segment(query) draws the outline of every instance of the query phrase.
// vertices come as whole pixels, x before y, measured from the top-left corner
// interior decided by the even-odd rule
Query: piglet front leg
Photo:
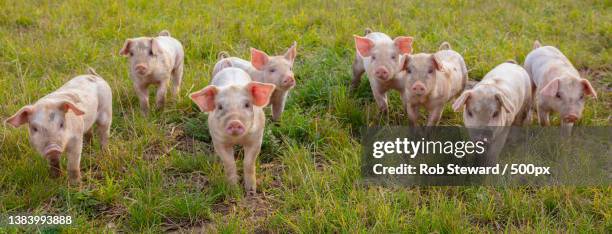
[[[283,113],[288,93],[288,91],[275,91],[272,96],[271,98],[272,112],[272,120],[276,122],[276,121],[280,121],[282,113]]]
[[[365,73],[365,68],[363,63],[363,59],[358,55],[356,55],[355,59],[352,66],[352,80],[350,86],[350,92],[352,93],[356,91],[360,85],[362,75]]]
[[[538,117],[538,119],[541,126],[549,126],[550,124],[549,120],[549,116],[550,112],[544,108],[540,107],[539,106],[537,111]]]
[[[156,98],[156,105],[158,109],[163,109],[165,102],[165,98],[168,86],[168,79],[164,79],[166,80],[160,82],[158,89],[157,87]]]
[[[373,87],[372,88],[374,98],[379,108],[382,113],[387,113],[388,111],[388,105],[386,91],[381,91]]]
[[[238,177],[236,167],[235,158],[234,160],[233,150],[232,146],[216,143],[214,143],[215,152],[218,154],[224,166],[224,170],[226,177],[226,178],[230,184],[235,185],[238,183]]]
[[[78,185],[81,181],[80,166],[81,152],[82,154],[83,138],[81,137],[76,137],[71,139],[68,144],[66,150],[67,157],[68,161],[68,165],[67,165],[69,180],[70,184],[74,185]]]
[[[248,195],[256,195],[256,189],[257,185],[256,180],[256,158],[260,152],[261,144],[261,140],[259,142],[244,146],[245,154],[243,165],[244,175],[244,183],[245,189]]]
[[[50,177],[55,178],[56,178],[60,177],[61,173],[60,162],[60,158],[61,154],[55,154],[47,157],[49,168]]]
[[[418,126],[419,112],[418,107],[417,105],[413,105],[409,103],[407,103],[405,109],[410,123],[408,124],[412,127],[416,127]]]
[[[142,84],[137,82],[133,84],[136,91],[138,98],[139,98],[141,113],[146,116],[148,114],[149,108],[149,97],[147,87],[149,86],[146,84]]]
[[[443,102],[442,104],[437,106],[428,112],[430,112],[430,114],[428,118],[427,126],[437,126],[441,118],[443,110]]]

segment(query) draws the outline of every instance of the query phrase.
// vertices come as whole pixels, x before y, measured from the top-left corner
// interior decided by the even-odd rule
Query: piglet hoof
[[[80,185],[81,181],[81,177],[80,172],[79,170],[70,170],[68,171],[69,177],[69,181],[70,185],[76,186]]]
[[[146,117],[148,116],[149,108],[147,107],[141,107],[140,111],[143,116]]]
[[[79,179],[71,179],[73,178],[69,179],[69,182],[70,186],[79,187],[80,187],[81,183],[80,177]]]
[[[349,85],[349,95],[356,95],[359,88],[360,83],[351,82]]]
[[[227,176],[227,181],[230,185],[234,186],[238,185],[238,176],[236,175],[230,175],[232,176]]]
[[[248,190],[247,193],[247,197],[253,197],[257,195],[255,194],[257,194],[255,190]]]
[[[84,135],[84,141],[89,144],[91,144],[93,141],[93,133],[91,132],[86,132]]]
[[[60,166],[59,155],[53,155],[48,158],[49,162],[49,168],[50,176],[53,178],[57,178],[61,176],[61,171]]]
[[[100,147],[100,148],[102,151],[103,152],[109,153],[110,151],[108,144],[108,140],[101,140]]]
[[[382,106],[381,108],[380,106],[380,110],[381,114],[388,114],[388,107],[386,106]]]
[[[50,167],[49,169],[50,177],[55,179],[60,177],[61,175],[61,171],[59,167]]]
[[[156,101],[155,107],[158,111],[159,110],[163,111],[164,110],[165,102],[166,104],[165,100],[164,98],[164,100],[160,100]]]
[[[104,146],[101,147],[101,152],[104,154],[110,154],[111,152],[110,147],[109,149],[108,145]]]

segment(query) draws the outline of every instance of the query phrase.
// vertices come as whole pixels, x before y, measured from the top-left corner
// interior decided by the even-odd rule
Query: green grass
[[[83,187],[69,187],[65,176],[58,179],[49,179],[45,161],[29,146],[26,129],[0,128],[0,214],[69,214],[75,221],[74,225],[54,227],[0,227],[0,232],[31,231],[76,233],[114,231],[155,232],[170,230],[206,230],[226,233],[264,231],[297,232],[482,232],[612,232],[612,191],[611,187],[397,187],[387,188],[360,185],[360,127],[365,126],[407,124],[398,95],[392,94],[389,118],[380,119],[365,78],[356,94],[349,96],[350,65],[354,55],[353,34],[362,34],[366,26],[393,36],[408,35],[415,37],[414,51],[434,51],[442,41],[447,41],[465,57],[471,79],[478,80],[491,68],[508,59],[523,61],[535,39],[560,48],[586,77],[592,81],[599,95],[599,101],[588,101],[581,125],[609,126],[611,113],[611,55],[612,9],[609,1],[520,1],[492,3],[477,1],[420,2],[398,1],[273,1],[198,1],[153,3],[149,1],[116,2],[72,0],[68,1],[0,1],[0,117],[5,119],[24,105],[33,102],[91,66],[110,83],[114,93],[114,111],[110,151],[102,153],[97,142],[84,146],[82,162]],[[186,95],[207,85],[218,52],[223,50],[248,59],[248,47],[255,47],[272,54],[282,53],[294,40],[298,42],[298,56],[295,69],[299,83],[291,95],[280,125],[268,124],[258,166],[259,195],[254,198],[245,197],[242,189],[225,184],[221,163],[213,153],[204,116]],[[127,60],[117,54],[126,38],[155,34],[165,28],[184,44],[186,54],[185,75],[180,97],[169,102],[166,109],[145,117],[139,114],[138,102],[127,74]],[[441,123],[445,125],[461,125],[461,116],[446,107]]]

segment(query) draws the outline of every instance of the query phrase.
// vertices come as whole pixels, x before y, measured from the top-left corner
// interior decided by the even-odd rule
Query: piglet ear
[[[127,56],[129,54],[132,43],[132,41],[131,39],[127,39],[124,44],[122,49],[120,50],[119,54],[123,56]]]
[[[263,70],[264,66],[269,62],[269,57],[265,52],[258,50],[254,48],[251,48],[251,63],[253,67],[254,67],[258,70]]]
[[[293,63],[297,54],[297,42],[294,41],[292,45],[287,51],[284,55],[285,59],[289,60],[292,64]]]
[[[374,42],[371,40],[365,37],[361,37],[356,35],[354,35],[355,43],[357,51],[362,57],[367,57],[371,56],[371,50],[374,46]]]
[[[541,90],[541,94],[547,96],[554,96],[557,94],[559,87],[559,78],[556,78],[551,81]]]
[[[85,112],[77,107],[73,102],[69,101],[65,101],[60,104],[60,109],[65,112],[72,111],[73,111],[75,115],[80,116],[85,114]]]
[[[265,106],[269,103],[270,99],[271,96],[275,88],[274,84],[255,82],[254,81],[249,83],[246,87],[247,90],[251,96],[254,104],[261,107]]]
[[[221,68],[222,69],[228,68],[233,66],[232,62],[228,59],[224,59],[223,61],[222,59]]]
[[[442,61],[433,54],[431,56],[432,64],[433,64],[435,69],[439,71],[444,71],[445,69],[445,67]]]
[[[14,127],[18,127],[28,122],[28,118],[31,113],[33,112],[33,107],[30,105],[28,105],[23,107],[12,116],[5,121],[6,124],[10,124]]]
[[[499,93],[495,94],[495,96],[497,100],[505,110],[509,113],[514,113],[515,109],[515,107],[514,106],[506,96]]]
[[[404,55],[400,55],[400,70],[407,71],[410,60],[410,55],[408,54]]]
[[[153,54],[154,55],[158,55],[162,54],[162,50],[159,44],[155,38],[151,38],[151,50]]]
[[[394,38],[394,43],[400,52],[400,54],[410,54],[412,50],[412,46],[413,38],[411,37],[401,36]]]
[[[199,91],[195,92],[191,94],[190,95],[191,100],[197,105],[202,112],[210,112],[214,110],[215,108],[215,98],[218,93],[218,91],[217,87],[213,85],[210,85]]]
[[[581,79],[580,82],[582,83],[583,87],[583,88],[585,95],[590,96],[594,96],[592,97],[597,98],[597,94],[596,92],[590,83],[587,79]]]
[[[471,95],[471,91],[465,91],[455,101],[452,105],[452,109],[456,112],[459,112],[461,109],[465,104],[467,102]]]

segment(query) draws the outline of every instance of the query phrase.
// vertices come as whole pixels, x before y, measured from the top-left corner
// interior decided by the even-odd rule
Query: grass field
[[[26,128],[0,127],[0,218],[12,214],[71,215],[75,223],[69,226],[26,227],[4,226],[5,220],[0,221],[0,232],[36,231],[78,233],[113,231],[158,232],[164,231],[259,232],[441,232],[612,232],[612,187],[437,187],[387,188],[360,185],[360,127],[378,125],[406,125],[397,93],[392,94],[389,118],[380,118],[366,80],[355,95],[349,95],[350,67],[354,54],[353,34],[362,34],[366,26],[393,36],[408,35],[415,37],[414,52],[434,51],[442,41],[447,41],[465,57],[471,80],[479,80],[490,68],[510,58],[522,63],[534,39],[559,47],[595,87],[599,95],[598,101],[588,101],[581,125],[611,126],[612,49],[612,4],[608,1],[450,1],[446,2],[372,1],[195,1],[177,2],[72,0],[66,1],[0,1],[0,118],[5,119],[23,106],[33,102],[91,66],[108,81],[113,89],[114,118],[109,152],[100,151],[98,141],[84,147],[81,167],[83,182],[81,188],[69,187],[66,176],[56,179],[49,178],[46,162],[29,145]],[[298,41],[298,55],[295,68],[298,84],[292,93],[280,125],[268,124],[258,164],[258,196],[246,197],[241,187],[230,187],[224,180],[222,164],[213,153],[204,115],[186,95],[207,85],[218,52],[222,50],[249,59],[248,48],[255,47],[272,54],[282,53],[294,41]],[[143,118],[128,73],[127,60],[117,54],[126,38],[155,34],[166,28],[185,46],[186,57],[184,81],[179,99],[171,100],[165,108]],[[461,125],[461,115],[446,107],[441,121],[443,125]]]

